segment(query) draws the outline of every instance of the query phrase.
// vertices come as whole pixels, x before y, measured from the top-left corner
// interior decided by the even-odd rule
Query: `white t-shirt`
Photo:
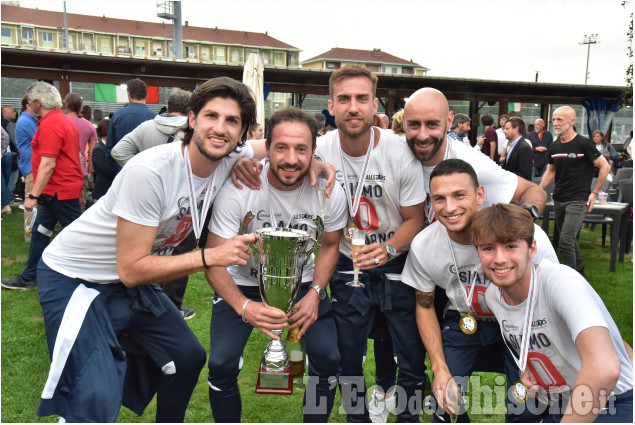
[[[535,308],[532,319],[532,327],[529,351],[528,366],[545,389],[552,393],[562,393],[566,399],[570,390],[573,386],[581,367],[581,360],[575,344],[578,334],[587,328],[600,326],[608,329],[615,349],[621,362],[621,373],[613,393],[619,395],[633,388],[633,369],[618,329],[601,299],[585,279],[574,270],[566,266],[543,260],[535,270],[536,297]],[[516,306],[510,306],[503,300],[500,289],[491,284],[486,292],[486,300],[499,322],[503,336],[518,358],[527,300]]]
[[[448,139],[444,159],[461,159],[469,163],[475,170],[480,185],[485,187],[485,200],[482,208],[498,203],[509,203],[512,199],[518,184],[518,177],[514,174],[508,171],[504,170],[488,157],[462,143]],[[429,194],[430,175],[435,166],[423,166],[425,190]]]
[[[170,255],[174,249],[192,230],[188,181],[182,150],[182,143],[175,142],[156,147],[140,153],[132,158],[118,174],[108,192],[102,198],[59,234],[42,254],[43,261],[52,269],[67,276],[97,283],[111,283],[119,281],[116,257],[117,253],[116,240],[117,218],[121,217],[134,223],[158,228],[152,248],[152,255]],[[193,176],[194,192],[197,199],[199,214],[206,215],[206,211],[201,211],[205,193],[212,183],[212,201],[229,175],[235,163],[244,154],[242,150],[222,159],[211,178],[200,178]]]
[[[423,189],[423,181],[420,162],[416,160],[405,140],[391,132],[374,128],[374,131],[380,131],[380,138],[372,153],[366,174],[365,184],[356,218],[356,226],[367,231],[366,244],[386,242],[403,223],[400,207],[416,205],[425,201],[426,193]],[[339,131],[332,131],[317,139],[316,155],[335,166],[337,182],[344,186],[344,181],[340,151],[348,173],[349,193],[352,199],[359,180],[358,175],[363,165],[364,157],[350,157],[341,150],[339,139]],[[340,240],[340,252],[350,258],[352,246],[343,236]],[[398,275],[388,274],[389,279],[399,280]],[[408,247],[404,247],[397,255],[406,251]]]
[[[237,189],[229,179],[222,188],[214,205],[209,227],[210,232],[224,238],[231,238],[239,233],[241,223],[247,212],[251,211],[255,216],[246,230],[251,232],[264,227],[271,227],[270,208],[275,216],[276,227],[289,227],[307,231],[314,238],[316,234],[316,226],[313,220],[320,212],[320,206],[316,189],[310,186],[309,178],[305,177],[303,185],[292,191],[280,191],[269,184],[267,177],[269,165],[265,164],[260,174],[261,190]],[[345,227],[348,219],[347,208],[344,190],[336,184],[330,198],[326,198],[324,206],[325,211],[324,222],[325,232],[339,231]],[[252,254],[246,266],[229,266],[228,270],[237,285],[250,286],[257,286],[257,265]],[[302,282],[313,281],[314,262],[311,257],[304,266]]]
[[[499,128],[495,130],[497,135],[498,141],[497,139],[498,153],[499,157],[501,155],[504,148],[507,144],[508,140],[505,135],[502,128]]]
[[[451,310],[457,310],[463,313],[467,313],[466,290],[468,295],[473,282],[476,286],[471,300],[472,314],[479,319],[493,319],[493,314],[485,301],[485,292],[490,283],[490,279],[485,275],[478,259],[476,248],[472,245],[465,245],[454,242],[449,237],[446,227],[437,221],[432,224],[422,231],[413,239],[402,275],[402,281],[417,290],[424,292],[431,292],[438,286],[446,290],[449,301],[447,308]],[[537,254],[533,261],[538,262],[545,258],[557,262],[557,257],[552,245],[544,231],[539,226],[535,225],[535,237],[537,245]],[[450,244],[456,260],[455,265],[450,248]]]

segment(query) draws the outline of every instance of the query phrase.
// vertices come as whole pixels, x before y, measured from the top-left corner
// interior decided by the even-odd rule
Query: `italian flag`
[[[96,102],[124,103],[128,103],[127,91],[127,87],[125,84],[119,85],[98,83],[94,83],[94,94]],[[145,102],[149,104],[159,102],[158,86],[147,86],[147,90],[148,96]]]
[[[522,110],[524,103],[518,102],[511,102],[509,103],[508,104],[508,112],[513,112],[511,111],[519,112]]]

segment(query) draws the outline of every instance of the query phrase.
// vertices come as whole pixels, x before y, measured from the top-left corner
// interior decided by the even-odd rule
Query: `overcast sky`
[[[591,46],[588,84],[598,85],[624,85],[625,70],[628,64],[626,34],[633,0],[624,8],[621,0],[320,0],[292,0],[272,1],[258,0],[204,1],[186,0],[182,5],[183,20],[194,26],[262,32],[301,49],[300,60],[305,60],[336,47],[370,50],[376,48],[427,67],[429,76],[524,81],[533,81],[538,70],[540,82],[584,84],[588,45],[580,45],[586,34],[598,34],[598,43]],[[68,0],[66,12],[157,22],[165,21],[156,16],[156,1],[136,0],[83,1]],[[63,11],[62,0],[20,1],[23,7]]]

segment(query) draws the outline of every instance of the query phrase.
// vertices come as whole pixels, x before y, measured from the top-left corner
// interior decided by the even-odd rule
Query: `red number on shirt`
[[[555,366],[547,356],[541,353],[535,352],[530,352],[528,355],[528,366],[538,381],[539,385],[549,392],[562,390],[566,386],[566,382]]]
[[[378,228],[378,220],[376,210],[372,202],[370,202],[366,197],[361,197],[359,207],[355,218],[356,224],[359,228],[367,232],[372,232]]]

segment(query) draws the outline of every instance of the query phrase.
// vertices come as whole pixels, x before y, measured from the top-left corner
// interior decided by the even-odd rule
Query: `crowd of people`
[[[156,422],[182,422],[207,357],[210,407],[215,422],[240,422],[243,401],[238,383],[244,347],[254,328],[274,339],[281,338],[271,330],[294,329],[305,350],[309,375],[301,408],[305,422],[328,422],[338,387],[348,422],[386,422],[390,413],[400,422],[418,422],[426,399],[436,422],[470,421],[465,398],[473,371],[503,372],[507,422],[574,421],[632,422],[632,351],[585,275],[576,235],[612,168],[620,163],[600,132],[591,140],[577,133],[575,110],[567,105],[553,111],[553,136],[539,118],[529,134],[521,116],[500,116],[498,131],[490,114],[479,117],[485,134],[472,143],[466,137],[474,121],[464,114],[453,114],[443,93],[430,87],[416,91],[392,120],[377,111],[377,77],[364,66],[347,65],[331,73],[327,114],[333,118],[336,128],[328,132],[325,116],[289,107],[272,114],[264,126],[256,122],[256,103],[247,86],[228,77],[212,78],[190,91],[176,90],[169,95],[166,112],[158,116],[145,105],[146,85],[139,78],[127,82],[129,104],[95,127],[82,117],[82,98],[72,92],[63,99],[52,85],[38,81],[27,89],[15,132],[19,171],[28,176],[23,206],[31,222],[29,257],[24,271],[14,278],[2,278],[3,289],[38,289],[51,365],[36,414],[40,416],[56,415],[69,422],[115,422],[122,405],[140,415],[156,393]],[[270,227],[301,229],[321,240],[320,252],[305,263],[296,300],[287,312],[264,303],[259,290],[259,266],[253,255],[258,230]],[[189,275],[202,271],[214,294],[208,354],[186,322],[195,312],[182,306]],[[546,187],[552,183],[562,265],[548,237],[535,223],[547,201]],[[374,338],[376,383],[368,395],[363,370],[368,338]],[[365,245],[353,253],[351,237],[359,229],[365,234]],[[3,122],[3,208],[5,189],[5,140],[11,140]],[[317,179],[326,179],[326,201],[318,196]],[[360,269],[358,285],[350,285],[355,269]],[[426,354],[434,375],[430,383],[426,369]],[[58,222],[64,229],[51,240]]]

